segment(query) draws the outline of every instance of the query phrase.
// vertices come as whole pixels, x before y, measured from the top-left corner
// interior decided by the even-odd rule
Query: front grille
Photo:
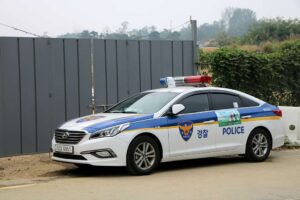
[[[86,160],[86,158],[82,157],[84,156],[78,155],[67,154],[57,153],[53,153],[54,158],[55,157],[67,159],[80,160]]]
[[[81,131],[70,131],[59,129],[55,131],[55,141],[58,143],[72,144],[76,144],[79,143],[86,134],[85,132]]]

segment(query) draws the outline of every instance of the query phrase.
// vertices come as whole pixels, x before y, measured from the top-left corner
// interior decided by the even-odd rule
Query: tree
[[[132,39],[143,39],[148,38],[150,33],[155,31],[156,29],[156,27],[154,26],[146,26],[140,29],[133,29],[133,30],[128,32],[129,37]]]
[[[162,39],[166,39],[170,38],[171,32],[169,29],[162,29],[164,30],[160,32],[160,35]]]
[[[277,19],[263,19],[257,22],[242,39],[242,43],[258,44],[262,42],[277,40],[278,41],[282,41],[291,38],[296,38],[300,36],[300,20],[296,19],[292,20],[286,20],[279,18],[275,18]]]
[[[250,28],[255,24],[256,20],[256,16],[255,12],[249,9],[235,8],[227,8],[222,16],[223,16],[223,19],[221,20],[225,25],[226,26],[228,35],[233,36],[241,36],[247,33]]]
[[[117,33],[109,33],[111,34],[107,34],[105,37],[105,39],[129,39],[128,35],[127,34]]]
[[[180,33],[176,31],[172,32],[171,33],[171,37],[168,39],[175,40],[179,40],[180,38]]]
[[[192,40],[192,37],[191,26],[189,25],[186,27],[181,28],[180,32],[179,30],[180,35],[180,39],[183,40]],[[199,38],[198,39],[199,41]]]
[[[154,31],[149,34],[149,39],[152,40],[159,40],[160,38],[160,33],[158,31]]]
[[[222,22],[218,21],[214,21],[213,24],[210,24],[206,23],[201,25],[198,29],[197,33],[197,37],[199,41],[204,43],[206,41],[210,41],[208,40],[214,39],[221,33],[225,32],[225,26]]]
[[[91,31],[90,34],[91,37],[94,38],[98,38],[99,37],[98,32],[94,31]]]
[[[219,34],[218,35],[216,38],[217,45],[223,47],[221,46],[226,46],[230,45],[234,43],[234,38],[228,35],[227,33],[223,32]]]
[[[127,21],[125,21],[121,23],[121,27],[115,32],[125,34],[127,32],[129,24]]]
[[[231,7],[229,7],[225,9],[226,10],[222,12],[221,17],[220,23],[222,23],[227,31],[229,27],[229,22],[233,15],[235,8]]]

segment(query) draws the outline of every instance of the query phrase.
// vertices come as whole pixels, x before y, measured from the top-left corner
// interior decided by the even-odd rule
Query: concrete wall
[[[285,130],[285,134],[290,142],[299,144],[300,146],[300,107],[296,107],[280,106],[280,108],[283,112],[283,116],[282,118],[284,122]],[[294,125],[294,129],[292,129],[293,127]]]

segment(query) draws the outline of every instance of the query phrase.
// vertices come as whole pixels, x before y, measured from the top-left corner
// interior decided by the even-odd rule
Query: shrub
[[[200,59],[199,66],[202,71],[206,71],[213,75],[213,85],[223,87],[239,90],[250,94],[271,103],[278,105],[283,105],[300,106],[300,40],[299,40],[282,43],[277,47],[275,48],[269,45],[265,52],[251,52],[243,50],[238,47],[227,47],[218,49],[213,52],[206,53],[200,50]]]

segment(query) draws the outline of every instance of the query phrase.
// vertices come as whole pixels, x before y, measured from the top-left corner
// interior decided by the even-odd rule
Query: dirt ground
[[[130,176],[124,168],[102,167],[84,169],[80,169],[72,165],[68,165],[51,162],[48,154],[28,156],[23,156],[0,159],[1,172],[0,189],[0,200],[63,200],[70,199],[74,200],[91,199],[95,200],[102,199],[110,200],[129,199],[134,200],[147,199],[151,200],[156,199],[166,199],[187,200],[185,199],[206,200],[217,199],[224,200],[258,200],[300,200],[300,149],[295,149],[291,150],[282,150],[272,151],[270,156],[265,162],[255,163],[246,162],[242,157],[236,156],[191,160],[165,163],[161,164],[154,174],[147,176]]]
[[[69,176],[73,169],[77,170],[76,166],[72,164],[61,163],[52,161],[49,153],[40,154],[19,156],[14,156],[10,157],[0,158],[0,181],[14,180],[18,180],[22,179],[27,180],[43,180],[52,179],[56,177]],[[277,149],[272,151],[290,151],[296,148],[285,148],[283,149]],[[0,184],[1,187],[1,181]]]
[[[0,180],[4,181],[5,180],[28,179],[39,179],[43,178],[44,179],[56,177],[65,174],[67,175],[67,171],[71,169],[76,168],[74,165],[55,162],[51,161],[50,156],[47,152],[46,154],[40,154],[20,156],[16,156],[10,157],[0,158]]]

